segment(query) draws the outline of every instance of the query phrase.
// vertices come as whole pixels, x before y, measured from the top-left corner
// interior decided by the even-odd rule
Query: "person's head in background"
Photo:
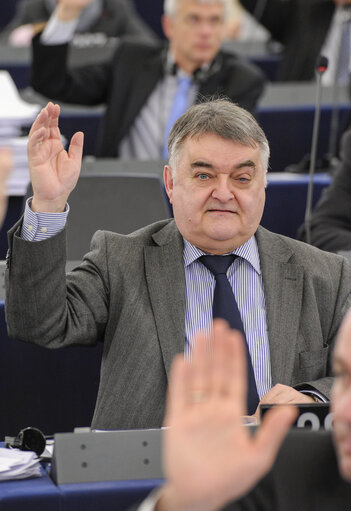
[[[8,196],[6,187],[9,176],[13,167],[13,158],[12,151],[8,148],[2,147],[0,150],[0,227],[1,227],[5,218],[7,209],[8,200]]]
[[[162,23],[164,32],[169,41],[171,53],[177,65],[186,72],[190,74],[200,67],[211,62],[219,51],[225,35],[226,21],[228,13],[228,0],[165,0],[164,5],[164,14],[162,18]]]
[[[351,483],[351,311],[349,311],[346,316],[340,328],[337,341],[333,355],[333,368],[335,376],[331,399],[332,403],[332,410],[334,417],[334,426],[333,431],[335,447],[337,452],[339,467],[342,477]]]

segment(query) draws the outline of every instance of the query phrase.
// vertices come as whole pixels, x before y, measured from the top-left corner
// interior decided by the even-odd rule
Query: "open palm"
[[[69,195],[76,185],[79,176],[81,165],[83,142],[83,134],[79,132],[74,134],[71,140],[68,151],[64,150],[58,125],[58,121],[60,110],[59,106],[49,103],[39,114],[33,124],[29,134],[28,151],[28,161],[33,190],[33,200],[32,205],[34,210],[51,211],[63,210]]]

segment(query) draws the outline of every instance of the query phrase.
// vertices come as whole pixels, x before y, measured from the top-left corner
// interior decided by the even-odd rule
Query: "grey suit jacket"
[[[19,223],[10,231],[7,282],[6,315],[9,335],[17,339],[53,348],[75,344],[93,345],[99,341],[104,342],[99,391],[92,426],[99,428],[136,428],[159,427],[162,423],[169,368],[175,353],[183,351],[185,338],[183,241],[173,220],[167,220],[153,224],[127,236],[101,231],[93,237],[91,249],[80,266],[65,278],[65,232],[41,242],[27,242],[19,237]],[[330,370],[330,354],[339,324],[348,306],[351,286],[350,271],[345,259],[259,228],[256,234],[260,257],[266,303],[267,319],[273,384],[280,382],[292,386],[307,382],[328,395],[331,383]]]

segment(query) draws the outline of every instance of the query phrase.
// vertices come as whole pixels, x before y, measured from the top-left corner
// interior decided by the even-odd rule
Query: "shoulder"
[[[137,248],[137,247],[142,248],[148,246],[152,246],[163,245],[176,240],[181,237],[173,219],[169,219],[156,222],[131,233],[126,235],[108,231],[98,231],[93,235],[92,244],[104,244],[109,247],[120,246],[127,246]]]
[[[131,54],[142,55],[154,55],[161,54],[165,47],[165,43],[155,40],[144,40],[130,36],[126,36],[121,38],[120,42],[117,48],[117,52],[127,52]]]
[[[260,226],[256,233],[256,238],[261,258],[270,258],[282,262],[295,264],[307,269],[311,272],[319,274],[324,271],[328,275],[338,273],[345,270],[349,273],[349,265],[346,259],[339,255],[321,250],[308,244],[267,230]]]
[[[228,72],[235,72],[240,71],[256,77],[258,77],[262,80],[266,80],[265,79],[264,75],[260,68],[251,62],[247,59],[233,52],[228,51],[224,50],[220,50],[218,54],[218,58],[222,61],[222,68]]]

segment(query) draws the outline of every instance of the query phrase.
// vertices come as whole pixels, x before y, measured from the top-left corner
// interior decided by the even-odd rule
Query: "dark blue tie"
[[[236,257],[235,255],[218,256],[214,255],[201,256],[199,260],[214,276],[216,280],[213,301],[213,318],[223,318],[228,322],[231,328],[238,330],[243,334],[247,353],[247,366],[248,388],[247,406],[249,415],[252,415],[256,410],[259,400],[254,374],[250,353],[249,352],[244,329],[240,314],[231,286],[226,275],[228,269]]]

